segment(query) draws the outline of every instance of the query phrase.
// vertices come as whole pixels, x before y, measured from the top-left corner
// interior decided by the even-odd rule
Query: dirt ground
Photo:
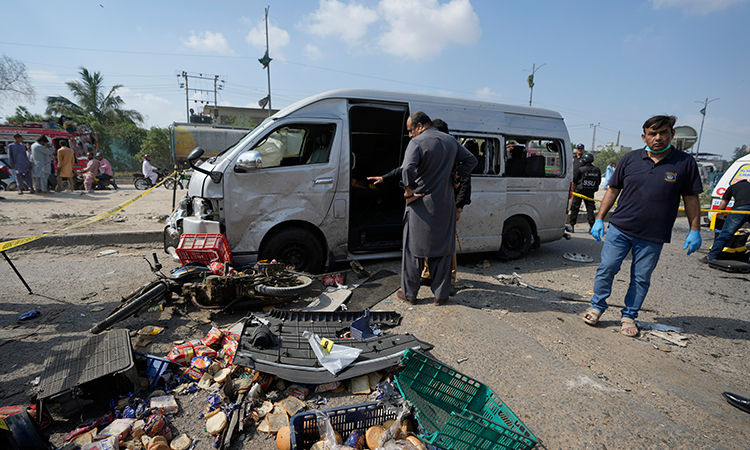
[[[724,390],[750,397],[750,312],[749,275],[721,273],[698,262],[712,241],[710,232],[703,232],[704,248],[688,258],[681,246],[688,231],[683,217],[676,224],[671,244],[665,246],[639,321],[679,327],[686,338],[684,347],[675,346],[645,330],[636,340],[619,334],[619,311],[629,278],[628,260],[616,278],[611,305],[598,326],[590,327],[579,318],[588,305],[601,246],[585,233],[575,233],[572,239],[545,244],[524,259],[507,263],[498,261],[493,254],[459,255],[459,291],[444,307],[433,306],[428,287],[422,288],[418,305],[407,305],[391,295],[373,308],[403,314],[402,324],[389,332],[411,334],[434,345],[433,357],[490,387],[536,435],[541,449],[746,449],[750,440],[750,415],[729,406],[720,395]],[[0,406],[26,403],[35,391],[33,380],[41,374],[46,356],[64,341],[84,339],[93,323],[104,318],[124,294],[153,278],[142,256],[161,250],[158,242],[152,246],[78,247],[54,247],[38,250],[17,249],[7,253],[35,293],[30,296],[6,263],[0,264],[0,288],[4,294],[0,322],[0,349],[5,357],[0,372]],[[7,239],[58,227],[67,220],[50,216],[72,211],[81,216],[97,213],[111,201],[128,199],[126,190],[82,196],[54,195],[25,204],[30,196],[7,193],[1,203],[0,236]],[[177,299],[160,312],[150,312],[117,324],[133,331],[150,324],[167,328],[145,350],[164,357],[176,340],[202,338],[212,325],[225,327],[244,317],[248,311],[235,311],[215,316]],[[154,218],[169,213],[171,198],[164,189],[125,208],[126,222],[92,225],[96,231],[161,228]],[[195,449],[212,449],[212,442],[197,414],[204,408],[206,393],[178,396],[180,411],[172,420],[174,432],[185,432],[198,441]],[[60,446],[63,436],[82,420],[93,417],[103,409],[94,405],[70,417],[60,417],[50,430],[52,443]],[[273,439],[251,427],[231,448],[274,449]],[[345,393],[327,396],[327,407],[362,403],[366,398]],[[496,275],[512,275],[515,271],[527,284],[547,290],[543,292],[500,282]],[[371,273],[384,268],[398,273],[399,261],[386,260],[362,263]],[[308,295],[284,306],[288,308],[303,308],[321,291],[318,283]],[[593,263],[577,263],[561,258],[568,251],[593,256]],[[36,307],[43,315],[28,321],[17,321],[19,315]],[[352,285],[362,281],[348,272],[346,282]],[[104,257],[99,254],[105,250],[117,251]]]

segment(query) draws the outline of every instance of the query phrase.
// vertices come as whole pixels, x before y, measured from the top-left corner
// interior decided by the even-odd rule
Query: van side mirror
[[[194,162],[198,160],[205,152],[201,147],[196,147],[188,156],[188,163],[192,169],[201,173],[208,175],[214,183],[220,183],[222,178],[222,172],[210,172],[195,165]]]
[[[262,166],[262,158],[261,153],[255,150],[251,150],[240,155],[237,160],[234,167],[234,171],[240,173],[244,173],[253,170],[260,169]]]

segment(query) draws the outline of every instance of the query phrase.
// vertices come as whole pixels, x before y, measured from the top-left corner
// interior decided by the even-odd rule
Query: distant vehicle
[[[253,128],[225,126],[217,126],[205,124],[183,123],[174,123],[169,127],[172,156],[180,169],[188,169],[187,157],[194,148],[201,147],[205,150],[204,158],[210,158],[237,144]]]
[[[0,155],[0,190],[11,190],[10,188],[11,184],[15,189],[15,175],[12,169],[9,167],[7,155]]]
[[[711,201],[711,210],[718,210],[721,198],[729,186],[744,178],[750,180],[750,154],[739,159],[732,164],[718,181],[712,192]],[[709,213],[709,219],[713,225],[714,213]],[[726,209],[731,209],[734,201],[730,201]],[[716,225],[719,230],[723,224],[723,220],[721,223]]]

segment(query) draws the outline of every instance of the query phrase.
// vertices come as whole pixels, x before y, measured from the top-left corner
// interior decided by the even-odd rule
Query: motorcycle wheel
[[[150,188],[151,186],[150,180],[149,180],[145,178],[136,178],[134,181],[134,187],[138,190],[146,190]]]
[[[175,186],[175,182],[174,179],[167,179],[164,184],[165,188],[168,190],[173,190]]]
[[[300,295],[308,291],[311,287],[312,279],[306,276],[297,276],[298,285],[289,287],[273,286],[268,286],[262,284],[255,286],[255,291],[260,294],[279,297],[290,297]]]

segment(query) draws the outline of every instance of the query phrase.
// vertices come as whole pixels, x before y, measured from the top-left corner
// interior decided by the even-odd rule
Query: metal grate
[[[105,376],[125,371],[134,366],[131,344],[128,331],[119,329],[78,341],[67,342],[51,350],[45,362],[39,386],[39,399],[46,399],[66,391],[72,388]]]

